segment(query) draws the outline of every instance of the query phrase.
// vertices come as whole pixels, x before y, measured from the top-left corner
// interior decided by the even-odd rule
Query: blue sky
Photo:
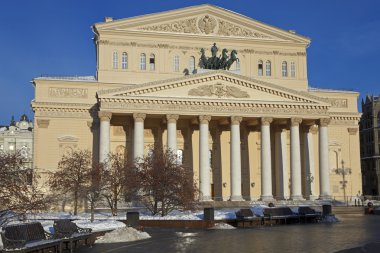
[[[226,1],[216,0],[168,1],[88,0],[0,0],[0,125],[8,123],[13,114],[17,119],[24,113],[32,117],[30,102],[34,96],[34,89],[30,81],[35,77],[46,74],[55,75],[95,75],[95,51],[92,39],[91,25],[97,22],[102,22],[105,16],[110,16],[116,19],[207,3],[216,5],[283,29],[294,29],[300,34],[310,37],[313,41],[308,49],[308,74],[310,86],[323,88],[344,89],[352,89],[360,92],[362,97],[368,94],[380,95],[380,0],[289,0],[285,1],[275,0],[230,0]]]

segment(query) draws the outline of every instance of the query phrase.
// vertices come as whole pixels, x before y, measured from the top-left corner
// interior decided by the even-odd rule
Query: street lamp
[[[346,203],[347,206],[348,204],[348,200],[346,200],[346,190],[347,182],[345,177],[350,174],[352,173],[351,170],[351,168],[345,168],[344,165],[344,161],[342,160],[341,162],[342,166],[341,168],[337,168],[335,171],[336,174],[341,175],[342,175],[342,181],[340,181],[340,183],[342,186],[344,196],[344,200]]]

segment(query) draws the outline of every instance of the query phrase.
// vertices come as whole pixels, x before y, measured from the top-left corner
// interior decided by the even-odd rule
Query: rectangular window
[[[295,78],[295,63],[293,62],[291,62],[291,77],[294,78]]]
[[[118,56],[117,52],[113,52],[113,69],[117,69],[118,67]]]

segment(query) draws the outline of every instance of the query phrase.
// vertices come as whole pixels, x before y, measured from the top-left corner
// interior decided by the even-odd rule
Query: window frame
[[[123,52],[122,55],[122,69],[128,69],[128,54],[127,52]]]
[[[140,70],[142,71],[146,71],[146,55],[145,53],[141,53],[140,56]]]

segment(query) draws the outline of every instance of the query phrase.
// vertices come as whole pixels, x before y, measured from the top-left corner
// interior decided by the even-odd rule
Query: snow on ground
[[[339,222],[339,219],[334,216],[336,215],[325,215],[327,216],[323,217],[322,222],[325,223],[332,223]]]
[[[126,242],[135,241],[145,239],[147,239],[151,237],[148,233],[139,231],[131,227],[122,227],[124,228],[119,228],[114,230],[111,232],[107,233],[96,241],[96,243],[109,243]]]
[[[209,229],[235,229],[237,228],[233,226],[226,223],[215,223],[215,225]]]

